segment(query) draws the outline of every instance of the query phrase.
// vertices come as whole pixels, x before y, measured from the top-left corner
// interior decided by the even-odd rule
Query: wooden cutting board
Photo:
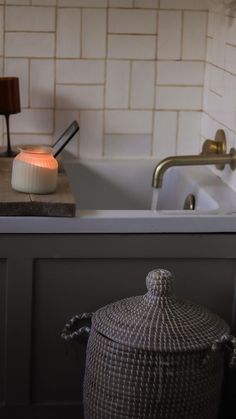
[[[58,175],[58,180],[57,189],[54,193],[42,195],[36,194],[28,194],[14,191],[11,186],[11,175],[13,158],[1,158],[0,159],[0,216],[35,216],[58,217],[75,217],[76,207],[74,196],[71,192],[68,179],[63,167],[60,167]]]

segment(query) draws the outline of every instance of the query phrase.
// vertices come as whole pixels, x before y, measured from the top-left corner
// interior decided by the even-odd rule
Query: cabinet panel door
[[[4,376],[5,368],[4,370],[5,352],[5,325],[6,317],[5,312],[6,304],[5,306],[6,298],[6,262],[4,259],[0,259],[0,402],[4,402]]]

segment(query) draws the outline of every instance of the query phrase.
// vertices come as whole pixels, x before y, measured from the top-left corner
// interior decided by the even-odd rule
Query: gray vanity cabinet
[[[66,348],[59,335],[66,322],[74,315],[81,312],[91,312],[110,302],[130,296],[145,293],[145,277],[150,270],[161,267],[171,270],[176,276],[176,294],[207,306],[215,311],[235,328],[234,289],[236,266],[235,235],[151,234],[89,234],[85,235],[67,234],[31,234],[19,235],[0,235],[0,401],[2,405],[0,413],[1,419],[11,406],[20,406],[33,412],[40,406],[49,409],[48,417],[42,408],[42,418],[50,417],[50,409],[65,409],[74,408],[74,417],[78,418],[78,410],[82,405],[82,389],[85,355],[85,348],[76,344]],[[40,417],[40,412],[35,417]]]

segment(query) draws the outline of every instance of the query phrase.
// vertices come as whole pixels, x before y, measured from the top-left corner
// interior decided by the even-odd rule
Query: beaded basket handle
[[[216,351],[221,348],[225,349],[228,352],[229,356],[229,367],[233,369],[236,369],[236,337],[231,335],[223,335],[222,337],[213,344],[211,349],[214,351]]]
[[[68,323],[65,325],[61,334],[61,338],[67,343],[71,342],[75,342],[75,341],[79,343],[86,344],[88,340],[91,328],[91,319],[93,315],[93,313],[89,313],[85,312],[80,314],[76,315],[70,319]],[[81,323],[84,323],[85,320],[89,320],[90,325],[88,326],[81,326]]]

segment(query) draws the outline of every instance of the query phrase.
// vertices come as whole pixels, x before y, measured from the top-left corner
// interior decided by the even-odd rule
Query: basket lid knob
[[[159,269],[149,272],[146,278],[146,283],[149,294],[150,293],[155,296],[167,296],[171,294],[172,294],[173,288],[174,279],[171,273],[168,270],[160,269]]]

